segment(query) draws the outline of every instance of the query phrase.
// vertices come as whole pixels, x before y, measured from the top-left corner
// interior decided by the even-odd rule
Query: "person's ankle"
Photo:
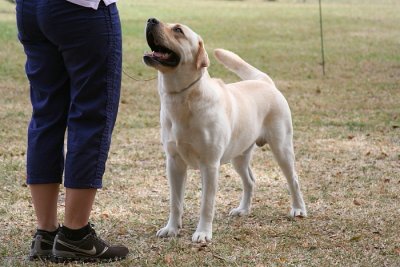
[[[60,225],[58,224],[54,225],[56,226],[52,225],[37,225],[36,230],[38,231],[42,231],[50,233],[58,232],[59,228],[60,230]]]
[[[91,229],[90,225],[89,223],[84,226],[80,228],[76,229],[72,229],[67,226],[63,225],[60,230],[61,234],[62,232],[66,238],[73,241],[77,241],[82,239],[90,233]]]
[[[36,229],[39,231],[43,231],[51,233],[56,232],[59,230],[60,226],[59,224],[54,225],[52,224],[38,224]]]
[[[41,234],[46,233],[48,235],[53,237],[53,238],[58,234],[59,230],[59,228],[54,231],[50,231],[39,229],[36,230],[36,234]]]

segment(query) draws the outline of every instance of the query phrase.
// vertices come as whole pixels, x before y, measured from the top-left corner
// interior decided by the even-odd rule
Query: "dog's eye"
[[[172,29],[174,30],[173,31],[177,33],[184,34],[182,29],[180,27],[176,27]]]

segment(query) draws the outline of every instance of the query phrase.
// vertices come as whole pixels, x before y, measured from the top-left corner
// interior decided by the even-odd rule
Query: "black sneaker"
[[[46,260],[51,258],[52,254],[52,250],[54,242],[55,236],[54,232],[53,234],[49,232],[41,230],[37,230],[33,238],[31,245],[31,247],[29,256],[29,260],[33,261],[34,260]]]
[[[59,262],[80,261],[84,262],[107,261],[115,261],[120,260],[125,258],[129,252],[128,248],[124,246],[111,246],[97,236],[94,229],[90,227],[90,233],[81,240],[77,241],[70,240],[66,238],[62,231],[59,231],[54,241],[53,251],[53,259],[55,262]]]

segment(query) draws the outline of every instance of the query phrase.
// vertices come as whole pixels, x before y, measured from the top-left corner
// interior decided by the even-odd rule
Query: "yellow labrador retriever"
[[[207,71],[209,60],[201,37],[186,26],[179,24],[165,24],[152,17],[147,23],[146,30],[147,42],[152,51],[143,56],[145,64],[158,70],[158,88],[161,101],[160,115],[162,142],[166,155],[166,164],[170,190],[170,215],[166,226],[157,232],[157,236],[162,237],[177,236],[182,223],[185,184],[188,166],[200,170],[202,182],[202,192],[199,223],[192,237],[192,242],[204,242],[212,240],[212,226],[219,168],[221,164],[231,162],[242,179],[243,193],[239,206],[230,211],[230,215],[235,216],[247,215],[250,211],[255,180],[249,165],[253,148],[268,143],[287,180],[292,199],[290,216],[306,216],[306,210],[295,169],[295,159],[292,141],[292,128],[291,113],[287,102],[268,75],[251,66],[234,53],[221,49],[215,50],[215,56],[220,62],[239,76],[243,81],[225,85],[221,80],[211,78]]]

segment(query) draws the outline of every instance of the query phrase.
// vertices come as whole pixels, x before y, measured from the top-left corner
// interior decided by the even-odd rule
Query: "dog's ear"
[[[210,63],[207,52],[206,51],[204,47],[203,41],[201,39],[199,42],[199,47],[197,55],[196,64],[197,69],[200,69],[205,67],[209,67]]]

